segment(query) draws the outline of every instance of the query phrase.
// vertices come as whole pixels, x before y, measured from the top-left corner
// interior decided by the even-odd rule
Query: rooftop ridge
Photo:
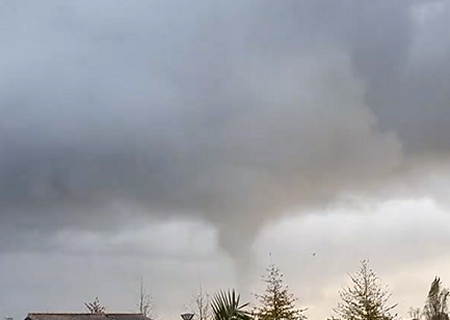
[[[107,313],[109,312],[99,313],[81,313],[73,312],[75,313],[65,312],[30,312],[29,315],[143,315],[139,313],[132,313],[128,312],[124,313],[117,312]]]
[[[49,312],[29,312],[24,320],[151,320],[151,318],[145,316],[139,313],[77,313],[57,312],[53,313]]]

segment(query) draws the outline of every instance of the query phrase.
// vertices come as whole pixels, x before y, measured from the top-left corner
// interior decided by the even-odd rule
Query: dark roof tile
[[[81,313],[29,313],[25,320],[151,320],[151,319],[140,314],[128,313],[107,313],[103,314]]]

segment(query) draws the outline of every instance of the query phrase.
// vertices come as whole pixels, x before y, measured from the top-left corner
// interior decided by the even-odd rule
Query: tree
[[[411,307],[408,312],[408,314],[411,318],[413,320],[419,320],[421,316],[421,312],[420,308],[415,308]]]
[[[139,313],[147,317],[153,316],[152,315],[153,308],[153,304],[152,297],[147,292],[144,287],[144,279],[142,278],[141,280],[139,297],[139,301],[137,305]]]
[[[236,293],[234,289],[227,291],[221,291],[215,294],[212,299],[211,304],[212,312],[214,320],[251,320],[249,313],[245,309],[250,303],[240,304],[240,295]]]
[[[344,289],[340,291],[341,302],[339,302],[335,311],[339,317],[345,320],[389,320],[393,319],[397,316],[390,313],[398,304],[388,305],[391,294],[386,285],[383,288],[380,284],[381,279],[376,274],[369,266],[367,261],[362,261],[359,271],[354,276],[350,275],[352,286]]]
[[[266,284],[266,288],[264,293],[260,295],[258,294],[255,295],[261,306],[254,309],[253,313],[257,319],[266,320],[300,320],[307,319],[303,312],[307,309],[297,309],[295,305],[298,300],[289,291],[289,287],[283,283],[283,275],[277,267],[272,263],[267,269],[267,275],[262,279]]]
[[[449,296],[449,291],[442,287],[442,283],[440,277],[436,277],[431,284],[424,309],[423,315],[426,320],[449,320],[448,309],[448,305],[447,301]]]
[[[100,304],[99,298],[97,297],[96,297],[93,302],[87,303],[85,303],[86,308],[88,309],[90,313],[95,314],[100,314],[105,313],[106,308]]]
[[[208,293],[203,291],[202,285],[200,283],[199,288],[199,290],[196,295],[193,296],[191,307],[192,313],[196,315],[196,320],[210,320],[211,316],[211,314],[210,297]]]

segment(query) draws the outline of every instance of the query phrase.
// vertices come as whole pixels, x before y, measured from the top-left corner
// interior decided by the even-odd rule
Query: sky
[[[338,291],[365,258],[392,290],[399,314],[406,317],[408,308],[422,305],[430,283],[437,274],[450,284],[450,226],[448,181],[450,176],[450,1],[400,0],[319,0],[171,1],[105,0],[0,1],[0,274],[0,310],[5,317],[24,318],[28,312],[83,312],[85,303],[98,296],[109,311],[134,312],[142,276],[154,299],[154,313],[161,319],[175,319],[186,310],[200,283],[209,292],[236,286],[246,300],[261,289],[260,277],[271,260],[278,265],[311,319],[326,319],[338,301]]]

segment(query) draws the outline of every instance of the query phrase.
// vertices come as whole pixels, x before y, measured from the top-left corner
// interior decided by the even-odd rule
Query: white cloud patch
[[[450,283],[450,272],[443,267],[450,257],[446,249],[450,244],[450,214],[431,198],[397,200],[368,205],[361,203],[352,209],[331,208],[326,214],[314,212],[307,216],[292,217],[281,222],[277,225],[265,229],[255,247],[258,252],[261,263],[268,263],[267,253],[271,251],[273,261],[278,264],[285,273],[287,280],[301,300],[302,305],[311,306],[310,315],[315,319],[328,317],[339,298],[338,289],[349,282],[346,274],[356,271],[361,260],[369,259],[373,268],[390,286],[394,293],[393,299],[401,302],[397,311],[405,317],[410,306],[422,306],[429,284],[435,275],[441,275],[446,283]]]

